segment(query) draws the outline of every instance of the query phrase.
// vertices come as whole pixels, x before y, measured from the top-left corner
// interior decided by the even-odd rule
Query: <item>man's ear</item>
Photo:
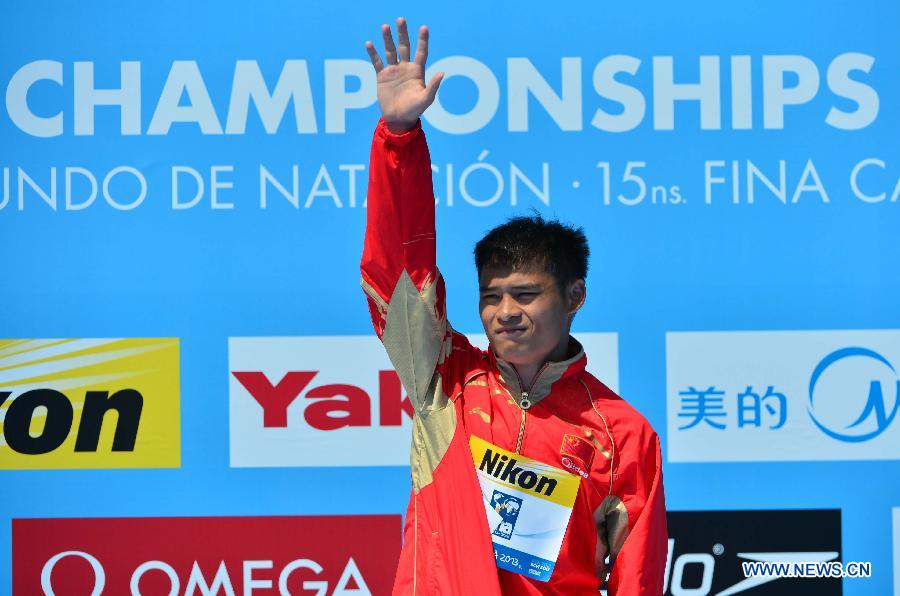
[[[586,297],[586,285],[584,279],[577,279],[569,284],[566,294],[567,312],[568,310],[569,315],[574,315],[584,304]]]

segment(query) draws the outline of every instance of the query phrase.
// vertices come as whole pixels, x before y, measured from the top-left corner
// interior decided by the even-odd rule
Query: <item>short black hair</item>
[[[476,245],[474,251],[475,262],[479,279],[484,269],[490,267],[509,268],[515,271],[527,270],[534,267],[541,267],[554,278],[561,293],[573,281],[586,278],[590,251],[583,229],[564,224],[556,220],[545,220],[539,213],[531,216],[516,216],[489,231]]]

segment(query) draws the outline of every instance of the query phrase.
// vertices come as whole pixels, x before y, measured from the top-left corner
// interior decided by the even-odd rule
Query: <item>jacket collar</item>
[[[549,361],[544,364],[535,377],[530,388],[523,388],[520,377],[512,364],[496,356],[492,345],[489,350],[489,357],[492,364],[499,372],[501,381],[512,397],[523,410],[527,410],[549,394],[553,384],[564,378],[578,378],[585,369],[586,365],[586,357],[582,345],[570,335],[569,340],[570,352],[575,354],[563,361]]]

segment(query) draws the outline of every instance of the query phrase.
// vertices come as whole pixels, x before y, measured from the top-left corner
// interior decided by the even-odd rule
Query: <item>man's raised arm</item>
[[[405,19],[397,19],[399,46],[395,48],[389,25],[381,26],[386,55],[383,63],[371,41],[365,45],[377,74],[377,93],[382,116],[376,128],[371,151],[367,203],[367,227],[361,267],[363,288],[367,296],[374,326],[417,410],[431,407],[434,394],[433,379],[447,333],[443,283],[437,271],[435,256],[434,196],[432,186],[430,158],[419,117],[433,101],[443,74],[436,74],[426,88],[424,78],[428,38],[427,27],[421,27],[414,60],[410,61],[410,45]]]

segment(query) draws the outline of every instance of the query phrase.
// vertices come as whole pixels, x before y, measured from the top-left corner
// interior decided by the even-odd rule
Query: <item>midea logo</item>
[[[833,352],[825,357],[814,370],[809,385],[809,414],[815,425],[828,436],[841,441],[854,443],[867,441],[883,433],[893,421],[900,405],[900,381],[894,368],[887,359],[878,353],[864,347],[847,347]]]

